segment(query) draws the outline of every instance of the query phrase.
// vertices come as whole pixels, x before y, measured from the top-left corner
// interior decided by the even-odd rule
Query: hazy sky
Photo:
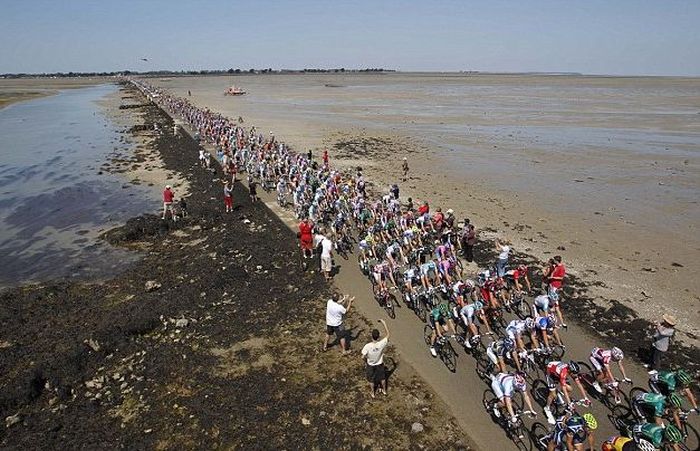
[[[558,71],[611,74],[700,75],[700,0],[620,0],[534,1],[524,0],[446,1],[320,0],[316,1],[216,0],[185,1],[173,0],[46,0],[2,0],[0,7],[0,72],[27,72],[186,69],[345,67],[350,68],[379,67],[407,70]]]

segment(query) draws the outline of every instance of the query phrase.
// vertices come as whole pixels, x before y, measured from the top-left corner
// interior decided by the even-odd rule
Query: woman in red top
[[[162,220],[166,219],[167,212],[170,211],[171,216],[175,221],[175,217],[172,206],[174,198],[174,194],[172,190],[170,185],[166,185],[165,189],[163,192],[163,211]]]
[[[304,218],[299,225],[299,231],[300,245],[305,259],[312,257],[313,241],[313,225],[308,218]]]
[[[562,303],[561,292],[561,288],[563,285],[563,280],[566,274],[566,270],[564,265],[562,262],[562,257],[557,255],[553,259],[553,265],[548,275],[548,292],[549,296],[558,306],[555,310],[559,318],[562,327],[566,328],[567,326],[563,319],[562,311],[561,307]]]

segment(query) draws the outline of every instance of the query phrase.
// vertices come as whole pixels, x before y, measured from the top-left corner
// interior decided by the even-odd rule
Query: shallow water
[[[138,258],[137,254],[114,248],[95,239],[98,233],[131,217],[158,208],[158,198],[152,190],[127,184],[119,175],[100,173],[100,167],[116,151],[124,151],[127,144],[120,142],[124,135],[103,113],[96,101],[118,90],[113,84],[93,87],[63,91],[54,96],[12,105],[0,111],[0,268],[0,285],[7,285],[56,277],[99,277],[120,270],[124,263]]]

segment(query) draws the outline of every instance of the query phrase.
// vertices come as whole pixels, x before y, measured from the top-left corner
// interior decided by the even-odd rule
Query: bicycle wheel
[[[492,418],[494,418],[493,410],[493,406],[499,401],[492,389],[488,389],[483,392],[482,398],[482,405]]]
[[[429,346],[431,345],[431,340],[433,331],[431,327],[429,327],[431,326],[426,324],[424,327],[424,339],[425,343]]]
[[[549,393],[549,389],[545,381],[541,379],[537,379],[532,383],[531,393],[533,398],[541,407],[545,407]]]
[[[520,302],[516,303],[515,307],[514,312],[520,319],[524,319],[525,318],[531,314],[531,307],[528,301],[524,299],[523,298]]]
[[[630,390],[629,395],[630,405],[631,407],[631,402],[639,395],[644,393],[648,393],[648,390],[645,389],[641,387],[635,387]]]
[[[448,340],[441,346],[440,351],[440,355],[441,359],[449,371],[453,373],[456,372],[457,358],[456,353],[453,348],[450,341]]]
[[[514,411],[518,412],[522,412],[524,407],[524,401],[523,396],[521,392],[516,390],[515,392],[514,390],[512,397],[511,396],[511,401]]]
[[[425,323],[427,320],[427,311],[423,302],[422,298],[414,298],[414,311],[416,315],[420,320],[421,322]]]
[[[682,431],[685,436],[684,444],[688,449],[693,450],[700,450],[700,434],[697,429],[690,424],[686,421],[682,422],[683,429]]]
[[[476,364],[476,371],[479,377],[486,382],[490,382],[494,367],[493,363],[489,360],[488,356],[484,354],[482,357],[477,359]]]
[[[547,444],[549,441],[549,437],[550,433],[548,429],[544,424],[537,422],[531,427],[530,432],[530,436],[533,446],[537,449],[543,451],[548,449]]]
[[[550,355],[551,360],[561,360],[565,353],[565,348],[558,344],[554,344],[551,349],[552,349],[552,351]]]
[[[588,395],[594,398],[602,400],[603,395],[595,389],[593,385],[596,380],[595,374],[590,366],[587,362],[581,361],[577,361],[580,368],[579,379],[584,387]]]
[[[396,317],[395,311],[394,307],[396,302],[396,299],[393,294],[386,294],[383,298],[384,305],[383,306],[388,315],[391,319],[395,319]]]

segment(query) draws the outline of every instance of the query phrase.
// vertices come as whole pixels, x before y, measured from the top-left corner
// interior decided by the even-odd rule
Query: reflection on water
[[[55,96],[13,105],[0,111],[0,268],[0,284],[5,285],[62,276],[100,276],[114,272],[126,261],[133,261],[137,255],[95,241],[97,233],[130,217],[157,208],[157,198],[151,190],[128,185],[118,176],[99,172],[99,168],[116,149],[123,149],[122,134],[101,112],[95,101],[117,90],[112,84],[65,91]]]

